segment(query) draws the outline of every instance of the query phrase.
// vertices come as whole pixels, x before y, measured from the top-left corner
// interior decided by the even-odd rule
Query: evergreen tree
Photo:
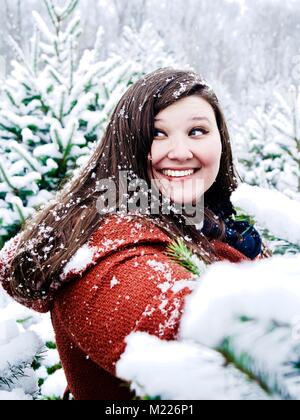
[[[66,380],[63,372],[54,340],[54,334],[50,318],[50,314],[39,314],[24,307],[11,300],[1,288],[0,291],[0,400],[7,399],[61,399],[66,387]]]
[[[299,157],[300,149],[300,127],[299,123],[300,99],[300,95],[299,88],[293,85],[285,96],[278,92],[274,92],[273,105],[264,108],[258,107],[254,110],[251,116],[243,127],[237,127],[236,133],[235,150],[239,160],[239,172],[246,183],[263,187],[273,188],[283,192],[293,199],[300,200],[300,161]]]
[[[60,7],[52,0],[44,0],[49,22],[45,22],[37,12],[33,13],[35,24],[29,58],[14,40],[10,41],[16,57],[12,64],[13,69],[0,90],[0,249],[7,240],[18,232],[23,222],[41,206],[51,199],[62,183],[88,159],[102,135],[117,103],[129,86],[145,74],[159,67],[175,64],[170,52],[163,50],[164,46],[149,24],[142,32],[153,38],[156,48],[152,53],[151,60],[142,59],[145,49],[137,49],[126,57],[130,49],[126,35],[131,31],[127,27],[117,49],[112,49],[109,57],[102,62],[99,58],[102,46],[103,30],[99,29],[93,50],[86,50],[80,57],[78,44],[81,31],[80,16],[77,11],[79,0],[69,0],[64,7]],[[54,399],[61,398],[65,381],[59,360],[49,319],[44,326],[43,318],[26,309],[20,315],[20,305],[13,303],[0,288],[0,342],[0,399],[24,399],[33,398]],[[19,345],[20,354],[11,353],[8,359],[8,349],[13,349]],[[132,41],[140,35],[132,29]],[[7,336],[8,327],[14,333]],[[30,380],[23,382],[29,374]],[[41,358],[39,352],[42,348],[43,353]]]
[[[300,196],[300,116],[300,86],[292,85],[284,95],[275,91],[275,96],[278,101],[278,112],[274,119],[272,119],[272,124],[276,131],[276,142],[280,149],[281,153],[286,156],[286,160],[284,168],[284,175],[279,186],[280,189],[285,188],[289,188],[298,194],[298,199]]]
[[[16,43],[11,40],[17,59],[13,61],[13,71],[6,81],[1,91],[0,126],[0,148],[2,155],[0,166],[0,219],[1,223],[0,244],[17,232],[24,220],[40,206],[52,197],[53,191],[57,190],[63,180],[82,164],[90,153],[101,127],[108,117],[105,102],[110,91],[105,86],[105,76],[117,66],[120,80],[125,71],[125,66],[120,65],[119,59],[115,57],[104,63],[94,62],[95,51],[88,51],[78,62],[78,39],[80,35],[80,18],[76,11],[78,1],[70,0],[63,9],[56,8],[51,0],[44,0],[51,23],[50,29],[38,13],[34,12],[35,24],[35,32],[31,44],[31,56],[29,60]],[[102,78],[103,84],[98,83]]]
[[[39,391],[37,377],[34,370],[34,366],[41,358],[43,347],[42,341],[34,332],[24,330],[21,320],[8,319],[4,320],[0,323],[0,399],[29,399],[36,398]]]
[[[175,52],[168,49],[164,41],[154,28],[152,23],[149,21],[145,21],[139,29],[138,29],[134,20],[132,20],[131,25],[124,27],[120,41],[110,46],[111,51],[120,56],[125,60],[131,60],[135,62],[135,72],[138,77],[145,72],[145,68],[149,72],[161,67],[168,67],[166,66],[176,67],[179,63],[187,70],[192,68],[187,64],[187,58],[182,55],[175,54]]]
[[[163,50],[164,46],[149,24],[142,28],[142,35],[152,40],[152,49],[151,60],[145,59],[146,49],[137,42],[139,34],[125,27],[124,35],[120,43],[105,61],[99,61],[103,35],[102,27],[98,31],[94,50],[86,50],[80,58],[78,42],[81,33],[80,16],[77,10],[79,0],[69,0],[65,7],[59,7],[51,0],[44,0],[50,24],[48,25],[37,12],[33,12],[35,23],[34,35],[31,41],[30,60],[15,42],[10,40],[17,58],[12,62],[13,70],[0,91],[0,151],[2,156],[0,162],[0,247],[19,230],[23,222],[42,205],[53,197],[53,192],[87,160],[104,131],[115,106],[128,87],[143,75],[161,66],[176,64],[170,52]],[[131,45],[137,45],[131,51],[128,57]]]

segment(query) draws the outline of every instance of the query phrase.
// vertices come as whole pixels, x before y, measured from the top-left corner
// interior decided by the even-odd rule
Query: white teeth
[[[193,175],[195,171],[194,169],[190,170],[182,171],[166,170],[162,170],[162,172],[165,176],[174,177],[181,177]]]

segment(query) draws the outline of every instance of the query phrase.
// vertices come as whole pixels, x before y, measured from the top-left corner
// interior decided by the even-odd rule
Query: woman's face
[[[182,99],[160,112],[155,119],[155,126],[154,139],[148,159],[148,172],[156,187],[161,192],[175,203],[196,204],[215,181],[219,172],[222,149],[221,138],[213,109],[210,104],[199,96],[194,95]]]

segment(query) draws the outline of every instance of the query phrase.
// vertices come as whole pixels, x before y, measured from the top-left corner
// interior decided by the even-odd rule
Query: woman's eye
[[[192,130],[191,129],[191,133],[193,132],[197,132],[197,131],[202,133],[202,135],[208,134],[208,131],[202,128],[196,128]]]
[[[158,137],[157,133],[160,133],[165,135],[162,131],[158,130],[154,130],[154,137]]]
[[[208,134],[209,132],[209,131],[203,128],[194,128],[194,129],[190,131],[190,134],[194,132],[199,132],[203,135]],[[166,135],[163,131],[157,129],[155,130],[154,131],[154,136],[155,138],[159,137],[159,133],[163,135],[163,136],[167,136]],[[198,135],[200,134],[196,134],[196,136]]]

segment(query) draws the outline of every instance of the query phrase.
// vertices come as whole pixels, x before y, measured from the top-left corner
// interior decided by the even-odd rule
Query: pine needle
[[[190,249],[189,249],[181,238],[177,238],[177,239],[172,241],[167,247],[166,255],[173,261],[174,261],[192,273],[197,276],[201,275],[203,271],[200,267],[200,264],[197,264],[195,260],[196,258]]]

